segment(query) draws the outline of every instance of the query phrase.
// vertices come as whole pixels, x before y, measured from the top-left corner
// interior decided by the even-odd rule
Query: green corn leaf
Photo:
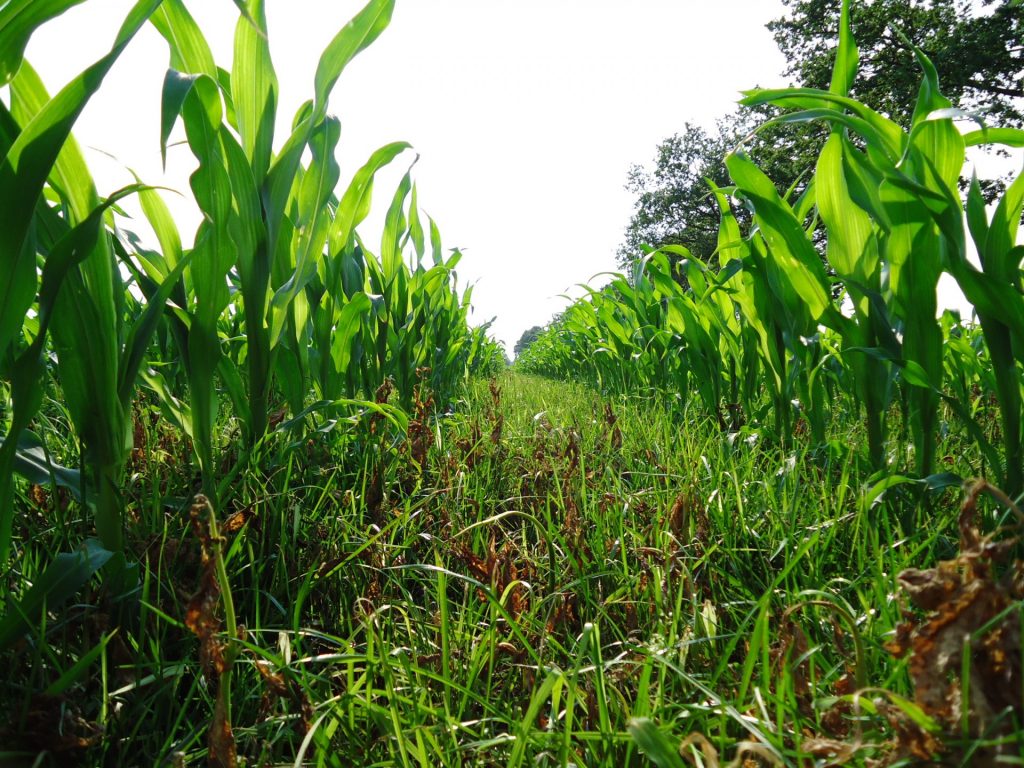
[[[170,424],[190,438],[194,439],[191,410],[188,404],[181,401],[175,396],[163,375],[155,370],[144,370],[140,371],[139,377],[154,394],[164,416]]]
[[[972,174],[972,179],[967,198],[966,211],[969,230],[976,247],[983,269],[985,265],[985,247],[989,231],[989,222],[985,202],[978,179],[976,174]]]
[[[26,632],[31,630],[44,609],[55,610],[81,589],[106,563],[114,555],[91,538],[76,552],[59,554],[27,591],[20,601],[9,606],[6,614],[0,621],[0,648],[8,647]]]
[[[56,312],[55,341],[68,336],[69,312],[88,311],[92,297],[84,296],[69,309],[61,298],[61,290],[70,274],[72,289],[82,291],[81,277],[76,267],[92,255],[102,235],[101,227],[105,212],[120,199],[136,190],[129,187],[112,196],[94,209],[84,221],[73,228],[54,245],[43,267],[38,304],[38,328],[33,343],[15,360],[11,374],[11,395],[14,406],[14,416],[5,446],[0,449],[0,501],[9,502],[12,492],[11,468],[18,463],[15,454],[15,442],[37,412],[42,402],[45,371],[43,349],[50,323]],[[55,343],[62,372],[62,383],[72,417],[90,455],[108,461],[116,451],[115,445],[120,427],[117,408],[104,393],[92,397],[88,407],[84,406],[91,375],[106,382],[108,371],[94,371],[77,359],[59,343]],[[0,505],[0,563],[5,562],[9,551],[14,508],[8,503]],[[77,329],[77,333],[89,333],[102,344],[103,326],[93,324]],[[64,312],[57,310],[63,304]]]
[[[288,244],[282,234],[289,231],[285,215],[295,184],[296,177],[301,167],[301,162],[312,128],[311,114],[313,102],[307,102],[300,107],[296,120],[296,126],[284,145],[271,165],[262,189],[266,223],[268,252],[273,259]]]
[[[248,439],[255,442],[266,430],[267,403],[271,384],[271,344],[265,317],[271,271],[271,263],[268,251],[265,225],[258,187],[248,157],[229,131],[223,129],[220,133],[221,145],[226,159],[232,193],[234,214],[230,217],[229,228],[235,247],[235,256],[245,320],[246,360],[248,369],[249,403],[239,412],[246,430]]]
[[[929,186],[919,182],[901,172],[897,172],[886,177],[885,183],[879,187],[880,193],[889,188],[900,189],[916,209],[926,211],[938,229],[939,234],[945,237],[948,247],[944,249],[944,255],[950,251],[956,254],[963,254],[966,246],[966,236],[963,224],[963,214],[958,196],[944,185],[939,179],[938,172],[932,167],[929,159],[912,149],[916,156],[915,160],[924,167]],[[894,210],[890,205],[884,217],[888,224],[887,230],[892,231],[900,222],[900,218],[893,219],[888,212]]]
[[[962,207],[958,186],[965,158],[965,149],[960,135],[950,121],[930,121],[913,134],[911,155],[916,159],[919,154],[923,171],[920,176],[920,182],[928,192],[921,191],[922,202],[931,210],[937,224],[957,243],[962,239]],[[897,176],[896,183],[903,183],[903,179]],[[944,219],[955,222],[952,227]]]
[[[1024,147],[1024,130],[1016,128],[985,128],[964,134],[965,145],[969,147],[990,144],[999,144],[1016,148]]]
[[[190,180],[195,198],[206,217],[197,234],[190,267],[195,295],[195,311],[188,337],[193,431],[207,495],[216,503],[216,487],[213,481],[212,430],[217,408],[217,401],[214,377],[221,358],[218,321],[230,298],[226,282],[226,275],[234,260],[234,244],[230,235],[233,196],[229,174],[222,150],[222,105],[218,86],[208,77],[200,75],[187,97],[182,112],[189,144],[201,164]]]
[[[770,126],[822,122],[846,128],[853,134],[863,138],[866,149],[878,167],[884,169],[894,169],[900,157],[894,153],[892,144],[868,122],[853,115],[843,113],[831,108],[802,109],[796,112],[785,113],[762,124],[758,130],[762,130]]]
[[[166,160],[167,146],[171,133],[183,107],[186,98],[191,90],[198,75],[186,74],[172,68],[167,70],[163,83],[161,99],[161,129],[160,140],[161,158],[166,170]]]
[[[913,361],[904,361],[901,374],[902,378],[913,386],[921,388],[931,388],[930,378],[923,368],[917,363]]]
[[[0,85],[6,85],[13,78],[22,62],[25,49],[32,34],[38,27],[85,0],[9,0],[0,9]]]
[[[737,186],[753,203],[755,215],[774,258],[778,260],[783,277],[806,304],[814,320],[822,320],[827,313],[834,310],[828,288],[828,283],[821,260],[792,210],[783,202],[773,184],[749,159],[733,153],[726,159],[726,165]]]
[[[418,195],[415,183],[412,188],[409,217],[409,237],[412,243],[417,259],[417,265],[419,268],[425,254],[425,236],[420,216],[418,205]]]
[[[236,247],[238,268],[243,282],[244,300],[264,302],[270,266],[265,247],[266,235],[257,181],[243,149],[229,130],[220,130],[219,135],[221,152],[225,158],[232,195],[233,215],[230,220],[231,233]]]
[[[332,335],[330,351],[334,364],[335,370],[340,374],[345,374],[352,363],[353,342],[371,311],[371,301],[364,293],[358,293],[343,307],[338,317],[335,330]]]
[[[253,16],[248,6],[247,0],[232,0],[233,3],[239,11],[243,19],[254,26],[259,30],[264,31],[256,17]]]
[[[916,448],[917,472],[921,475],[931,474],[935,450],[934,432],[938,427],[938,406],[944,371],[942,356],[942,333],[937,321],[937,287],[943,264],[942,253],[950,248],[932,220],[932,213],[919,195],[891,178],[881,185],[880,198],[887,211],[891,226],[884,244],[884,255],[889,264],[890,287],[895,297],[895,314],[903,320],[903,358],[921,367],[931,389],[913,388],[908,392],[910,419]],[[962,232],[959,210],[956,216]]]
[[[850,0],[843,0],[841,7],[841,15],[839,27],[839,44],[830,87],[830,92],[838,96],[847,97],[852,86],[857,73],[859,57],[859,52],[853,36],[850,21]]]
[[[880,169],[866,156],[855,147],[848,137],[842,135],[843,153],[842,151],[843,176],[848,194],[854,203],[870,215],[872,219],[883,229],[887,230],[890,226],[884,207],[881,202],[878,191],[883,177],[884,169]]]
[[[35,292],[34,256],[26,242],[37,201],[76,119],[128,43],[162,0],[139,0],[125,21],[110,52],[75,78],[40,110],[24,128],[8,151],[0,167],[0,360],[4,357],[8,348],[20,329]]]
[[[404,176],[397,189],[385,218],[385,224],[381,242],[381,264],[385,286],[392,284],[396,279],[403,266],[401,247],[401,241],[406,231],[407,223],[404,210],[406,200],[411,190],[412,182],[410,169]]]
[[[80,471],[62,466],[52,462],[41,439],[33,432],[25,429],[18,438],[13,465],[14,470],[31,483],[46,487],[52,485],[65,489],[78,501],[82,501],[82,479]]]
[[[745,106],[755,106],[763,104],[773,104],[780,107],[804,110],[820,110],[823,102],[847,110],[870,126],[872,136],[876,138],[886,155],[895,162],[902,156],[905,137],[903,130],[898,124],[856,100],[818,89],[806,88],[787,88],[785,89],[758,89],[744,92],[744,97],[739,103]],[[834,116],[829,119],[842,119]]]
[[[333,88],[347,64],[359,53],[375,41],[389,24],[394,10],[394,0],[371,0],[335,37],[324,51],[318,64],[315,76],[315,96],[312,122],[317,125],[327,114],[328,99]]]
[[[744,253],[742,233],[731,207],[726,192],[709,179],[704,179],[712,190],[719,210],[721,222],[718,235],[717,250],[719,264],[725,264],[735,259],[742,260]]]
[[[257,185],[261,185],[269,168],[272,155],[278,93],[278,83],[271,59],[268,41],[264,0],[236,0],[244,15],[238,21],[235,34],[234,60],[231,76],[231,91],[245,154],[249,158]]]
[[[938,234],[929,211],[915,191],[887,180],[880,189],[880,197],[891,223],[885,249],[885,256],[890,265],[890,284],[895,295],[903,300],[902,313],[907,314],[927,311],[927,306],[935,303],[934,293],[940,270]],[[928,303],[922,308],[918,302],[923,300]]]
[[[115,397],[116,351],[120,293],[114,291],[115,268],[107,237],[97,236],[105,206],[101,206],[89,170],[74,138],[68,137],[56,158],[49,176],[50,183],[59,191],[63,204],[67,206],[70,224],[86,223],[84,228],[65,242],[66,254],[58,259],[48,258],[50,274],[62,277],[50,280],[51,297],[43,300],[49,318],[51,301],[59,301],[60,308],[55,311],[53,337],[65,393],[73,419],[90,455],[112,461],[121,440],[121,423]],[[31,123],[40,118],[53,102],[35,71],[25,62],[11,86],[12,110],[24,123]],[[116,194],[107,203],[112,204],[133,190],[129,188]],[[70,271],[61,261],[72,256],[77,268]],[[66,276],[68,284],[61,293],[57,293]]]
[[[443,263],[444,260],[443,253],[442,241],[439,228],[433,218],[429,218],[430,230],[430,237],[432,258],[435,265]],[[454,264],[450,266],[454,267]]]
[[[390,163],[400,154],[412,146],[405,142],[394,142],[375,151],[364,165],[357,171],[341,199],[330,235],[330,252],[339,253],[351,247],[351,242],[355,229],[369,214],[375,174]],[[440,237],[438,233],[435,257],[440,251]]]
[[[335,37],[322,54],[315,74],[315,98],[299,108],[292,133],[270,168],[264,190],[268,237],[268,246],[270,254],[277,254],[281,246],[280,239],[284,226],[283,220],[295,179],[300,167],[300,161],[313,130],[326,116],[330,93],[346,65],[361,51],[374,41],[389,24],[394,7],[394,0],[371,0]]]
[[[115,192],[94,208],[84,220],[66,233],[53,247],[44,263],[38,301],[38,314],[40,322],[35,343],[41,353],[41,344],[53,316],[61,287],[72,269],[90,257],[101,237],[104,218],[108,210],[121,200],[144,189],[139,185],[131,185]]]
[[[145,354],[160,319],[165,310],[165,305],[174,290],[178,287],[181,276],[191,259],[192,252],[185,256],[165,278],[155,293],[147,297],[147,306],[128,331],[125,342],[118,373],[118,396],[125,410],[129,409],[139,371],[145,359]]]
[[[316,412],[344,407],[356,408],[378,414],[388,420],[398,432],[405,432],[408,427],[408,414],[401,408],[388,404],[382,404],[366,400],[342,398],[328,401],[318,401],[304,408],[293,417],[281,423],[278,428],[283,431],[299,428],[307,417]]]
[[[4,247],[3,238],[0,234],[0,256],[4,261],[4,271],[0,273],[0,361],[4,358],[15,339],[20,335],[24,319],[32,303],[36,290],[36,278],[34,253],[30,243],[24,240],[19,245],[17,251]]]
[[[911,124],[913,129],[929,119],[930,115],[938,110],[947,110],[952,108],[952,103],[941,94],[939,83],[938,73],[934,65],[924,52],[913,46],[900,30],[896,29],[896,34],[903,38],[905,44],[913,48],[916,60],[924,75],[920,88]]]
[[[885,348],[870,348],[848,347],[843,352],[856,352],[881,361],[890,362],[902,370],[902,379],[910,385],[933,393],[942,399],[959,418],[970,435],[976,442],[991,469],[995,472],[999,471],[1002,465],[998,452],[988,439],[985,432],[972,415],[967,407],[957,399],[941,392],[933,387],[926,372],[916,363],[902,359],[897,351]],[[949,480],[957,476],[947,473],[929,476],[918,482],[925,482],[930,490],[945,488],[952,484]],[[996,344],[992,348],[1000,346]]]
[[[330,222],[327,205],[340,176],[340,170],[334,155],[340,136],[340,122],[335,118],[326,118],[312,133],[308,144],[312,155],[311,167],[302,175],[296,198],[298,209],[296,228],[300,234],[296,246],[294,272],[275,293],[271,301],[270,338],[271,347],[277,346],[293,301],[315,275],[318,262],[328,237]]]
[[[1009,327],[1017,338],[1024,340],[1024,304],[1021,300],[1020,293],[1007,283],[995,279],[991,276],[980,272],[964,260],[950,263],[949,268],[968,301],[972,304],[980,315],[986,315],[996,318]]]
[[[840,133],[833,132],[823,148],[818,160],[816,179],[818,209],[828,231],[827,245],[829,262],[840,276],[866,283],[871,281],[878,264],[877,251],[869,251],[867,245],[873,234],[873,226],[870,216],[855,203],[849,192],[843,159],[844,143]]]
[[[230,401],[236,417],[241,420],[243,424],[252,424],[252,416],[249,403],[239,367],[226,356],[221,356],[217,369],[218,374]],[[261,437],[262,433],[255,438]]]
[[[158,11],[153,14],[151,21],[153,25],[168,43],[170,50],[170,68],[177,71],[197,75],[205,75],[218,83],[218,70],[208,43],[200,28],[181,0],[163,0]]]
[[[984,245],[984,252],[982,257],[986,272],[990,272],[998,278],[1016,286],[1020,287],[1020,256],[1014,250],[1017,243],[1018,231],[1024,206],[1024,174],[1020,174],[1008,187],[996,206]]]
[[[957,398],[943,394],[942,399],[950,409],[960,420],[970,437],[974,440],[990,469],[994,474],[998,474],[1005,464],[1006,472],[1003,477],[1010,475],[1013,471],[1008,462],[1004,462],[997,447],[990,441],[986,429],[981,426],[971,412],[969,407]],[[1013,454],[1007,453],[1007,457]]]
[[[166,151],[168,139],[194,81],[200,75],[205,75],[215,82],[219,82],[220,72],[215,63],[210,47],[198,25],[181,0],[165,0],[150,21],[167,42],[170,50],[170,66],[164,80],[161,103],[161,130],[160,143],[162,160],[166,166]]]

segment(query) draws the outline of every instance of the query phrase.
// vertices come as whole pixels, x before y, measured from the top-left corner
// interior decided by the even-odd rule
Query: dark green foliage
[[[666,139],[658,145],[652,170],[636,164],[630,169],[627,189],[635,195],[634,211],[618,251],[618,264],[627,271],[644,253],[645,247],[658,248],[668,245],[685,245],[696,258],[713,265],[718,261],[714,256],[718,240],[719,208],[707,182],[725,187],[730,183],[724,162],[725,155],[741,144],[775,182],[781,194],[793,187],[798,195],[813,169],[813,163],[827,133],[812,125],[772,125],[754,134],[755,129],[779,111],[764,106],[755,108],[742,108],[718,121],[712,131],[688,122],[682,132]],[[741,220],[745,223],[750,220],[740,211]]]
[[[532,344],[533,344],[544,329],[542,326],[534,326],[524,332],[514,346],[514,355],[518,357]]]
[[[993,124],[1017,126],[1024,124],[1024,83],[1021,78],[1024,73],[1024,6],[1008,0],[983,0],[981,9],[968,0],[941,0],[933,3],[914,0],[880,0],[855,3],[851,8],[853,32],[861,54],[861,74],[851,91],[851,95],[903,125],[909,125],[920,79],[914,61],[913,46],[920,48],[935,64],[944,94],[963,109],[982,109]],[[801,85],[826,89],[830,81],[838,30],[840,0],[784,0],[789,13],[768,25],[790,66],[785,72]]]
[[[618,254],[619,265],[625,269],[642,253],[644,245],[655,247],[685,244],[707,261],[715,248],[719,219],[717,204],[709,195],[705,179],[709,178],[722,186],[728,182],[723,160],[735,138],[736,131],[724,121],[720,121],[712,133],[690,122],[685,125],[683,131],[664,140],[657,147],[653,170],[636,164],[630,169],[627,189],[636,196],[634,211]]]

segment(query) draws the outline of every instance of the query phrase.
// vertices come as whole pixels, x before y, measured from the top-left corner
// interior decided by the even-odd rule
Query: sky
[[[784,61],[764,24],[783,13],[779,0],[398,0],[390,28],[347,67],[332,96],[331,111],[341,119],[342,187],[377,147],[395,140],[410,141],[419,157],[414,172],[421,208],[438,222],[446,247],[460,247],[465,255],[458,269],[460,285],[473,284],[474,324],[497,318],[491,330],[510,352],[524,329],[546,323],[587,280],[603,285],[631,214],[633,199],[624,187],[631,164],[652,162],[658,142],[694,122],[708,127],[733,108],[742,88],[781,85]],[[159,157],[159,106],[161,82],[169,61],[166,44],[149,25],[134,39],[74,128],[102,195],[131,182],[130,167],[147,183],[165,185],[184,193],[166,196],[187,243],[200,220],[186,182],[196,165],[186,145],[170,148],[166,175]],[[269,40],[281,87],[278,138],[283,137],[298,106],[312,95],[313,75],[321,50],[363,4],[362,0],[267,0]],[[108,49],[131,0],[89,0],[42,27],[31,40],[26,55],[53,93]],[[230,0],[185,0],[207,36],[219,65],[229,69],[237,10]],[[378,243],[385,208],[414,154],[408,152],[375,185],[374,215],[359,230],[365,242]],[[124,223],[145,233],[138,221]]]

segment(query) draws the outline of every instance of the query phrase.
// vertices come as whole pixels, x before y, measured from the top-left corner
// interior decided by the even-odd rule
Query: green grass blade
[[[679,754],[677,748],[669,738],[662,733],[652,721],[646,718],[638,718],[630,721],[628,727],[630,735],[641,751],[645,755],[659,768],[685,768],[685,764]]]

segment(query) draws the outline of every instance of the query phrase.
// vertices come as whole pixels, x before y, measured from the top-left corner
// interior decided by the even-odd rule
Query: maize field
[[[469,319],[473,291],[458,284],[459,250],[444,248],[438,224],[421,211],[409,143],[385,144],[342,180],[340,122],[327,103],[346,66],[387,30],[395,0],[369,0],[322,52],[311,92],[284,135],[277,135],[279,94],[263,0],[239,0],[232,61],[219,64],[185,0],[137,0],[105,55],[52,95],[23,54],[33,31],[83,0],[0,3],[0,394],[0,698],[0,766],[648,766],[1005,765],[1024,761],[1022,498],[1024,494],[1024,284],[1021,277],[1024,178],[1018,173],[990,206],[977,179],[961,180],[969,147],[1024,147],[1024,131],[988,125],[953,107],[926,53],[916,50],[921,86],[909,127],[850,97],[860,58],[844,0],[831,87],[747,91],[742,103],[781,109],[773,124],[819,123],[828,136],[803,185],[783,191],[739,147],[725,160],[733,185],[708,187],[721,213],[717,251],[707,264],[678,244],[650,251],[634,269],[572,303],[507,370],[503,347]],[[196,165],[188,190],[203,219],[194,233],[181,233],[161,190],[143,180],[101,196],[72,132],[77,118],[145,24],[159,31],[170,60],[161,93],[161,153],[180,128]],[[376,176],[390,166],[409,167],[392,194],[381,232],[366,233]],[[939,309],[938,284],[944,274],[957,283],[975,317]],[[119,204],[130,198],[141,207],[146,232],[136,232]]]

